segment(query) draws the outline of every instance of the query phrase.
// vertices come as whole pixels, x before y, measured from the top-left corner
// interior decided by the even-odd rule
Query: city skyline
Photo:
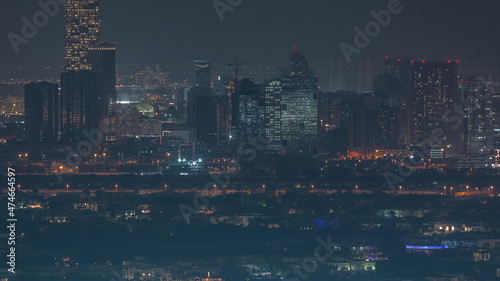
[[[225,14],[225,20],[221,23],[211,2],[200,1],[196,4],[165,3],[153,10],[154,5],[139,9],[124,10],[133,3],[102,2],[102,37],[105,41],[118,43],[120,51],[117,58],[118,63],[145,63],[190,61],[199,57],[222,62],[236,59],[254,61],[275,61],[283,50],[288,50],[295,44],[308,53],[311,61],[327,61],[333,57],[344,57],[339,45],[342,41],[353,45],[354,27],[362,28],[374,17],[369,13],[385,9],[388,1],[379,1],[360,6],[344,1],[340,7],[351,17],[346,18],[341,14],[335,17],[339,10],[332,7],[333,3],[310,3],[310,12],[319,11],[320,18],[313,22],[299,22],[291,26],[279,17],[272,17],[278,7],[289,6],[292,13],[298,12],[299,1],[269,3],[265,5],[255,2],[245,2]],[[402,13],[393,16],[388,26],[382,30],[358,56],[372,58],[388,56],[398,56],[429,60],[500,61],[500,39],[495,34],[494,24],[488,20],[496,20],[492,13],[498,3],[484,0],[483,5],[464,5],[468,2],[444,1],[437,3],[427,0],[414,2],[401,1]],[[37,29],[36,35],[28,43],[19,45],[19,51],[16,55],[8,39],[0,43],[1,61],[7,64],[28,63],[45,64],[61,59],[63,55],[60,43],[64,36],[61,28],[63,12],[58,12],[47,20],[47,24]],[[44,10],[32,0],[22,11],[18,6],[9,7],[4,11],[12,11],[3,18],[17,24],[2,27],[0,31],[6,35],[11,32],[22,36],[23,21],[19,20],[24,15],[30,22],[34,13]],[[256,33],[252,30],[267,30],[257,26],[249,31],[248,16],[259,15],[268,16],[265,23],[280,29],[277,37],[272,30]],[[179,22],[186,23],[185,27],[181,24],[172,24],[182,12],[198,16],[189,24],[187,16]],[[151,15],[136,21],[132,10]],[[200,40],[211,43],[202,49],[194,48]],[[473,42],[485,42],[479,51]],[[140,52],[139,42],[149,50],[145,52]],[[426,7],[432,3],[435,8],[424,13]],[[461,20],[465,16],[476,19],[472,21]],[[204,27],[217,32],[202,32]],[[469,40],[461,40],[463,34],[467,34]],[[310,29],[315,33],[303,32],[304,28]],[[44,50],[44,57],[38,56],[40,50]],[[439,27],[435,32],[424,32],[431,29]],[[167,16],[158,16],[162,12],[167,12]],[[418,20],[424,14],[427,20]],[[271,44],[261,45],[262,40]],[[415,44],[403,44],[411,40]],[[182,42],[182,48],[174,42]],[[205,27],[198,24],[205,21]],[[243,28],[239,32],[234,28]],[[166,47],[169,52],[163,52]]]
[[[36,0],[22,9],[24,14],[35,8],[32,18],[24,17],[20,33],[8,32],[6,41],[0,40],[0,166],[1,170],[0,216],[7,227],[0,227],[0,281],[401,281],[500,281],[500,82],[499,37],[486,37],[497,32],[493,17],[500,3],[468,6],[465,1],[440,0],[313,1],[213,0],[201,1],[61,0]],[[11,27],[20,1],[0,26],[0,31]],[[33,65],[15,64],[26,59]]]

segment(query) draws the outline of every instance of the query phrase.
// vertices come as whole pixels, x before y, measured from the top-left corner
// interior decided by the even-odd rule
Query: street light
[[[21,166],[21,159],[22,155],[20,154],[18,155],[19,159],[19,166]]]
[[[103,153],[103,172],[106,172],[106,165],[105,161],[106,157],[106,153]]]
[[[24,153],[26,154],[24,155],[26,160],[26,174],[28,174],[29,165],[28,158],[28,153]]]

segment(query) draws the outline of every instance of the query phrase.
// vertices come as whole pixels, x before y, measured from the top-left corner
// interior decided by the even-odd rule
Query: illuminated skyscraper
[[[58,139],[59,123],[59,95],[58,86],[59,85],[45,82],[39,83],[31,83],[25,85],[25,113],[26,135],[27,141],[31,144],[54,141]]]
[[[494,122],[495,116],[494,107],[493,88],[490,82],[477,80],[476,76],[461,80],[460,85],[465,101],[465,117],[467,121],[466,126],[466,142],[467,156],[472,157],[479,156],[490,152],[493,147],[493,139],[495,134],[494,129]]]
[[[63,141],[69,141],[82,136],[84,130],[89,131],[99,127],[100,117],[98,114],[99,111],[97,99],[98,90],[98,72],[83,70],[81,71],[70,71],[61,73],[61,129]]]
[[[495,92],[492,96],[493,110],[493,125],[495,134],[500,136],[500,94],[499,92]]]
[[[267,82],[265,86],[264,95],[265,105],[264,116],[265,136],[268,141],[268,149],[277,150],[281,150],[282,145],[281,118],[281,105],[282,85],[282,81],[279,79],[275,79]]]
[[[292,155],[315,155],[317,146],[317,117],[318,119],[317,108],[318,79],[311,77],[288,77],[283,79],[283,91],[281,99],[282,109],[281,123],[283,144],[287,154]]]
[[[318,86],[318,79],[310,76],[312,72],[308,67],[308,62],[303,54],[295,50],[289,55],[290,67],[287,78],[268,81],[264,88],[264,93],[261,103],[264,109],[262,122],[264,126],[264,132],[269,141],[268,148],[275,150],[281,150],[283,155],[294,156],[315,156],[317,151],[318,135],[318,108],[317,104]]]
[[[240,85],[240,89],[238,98],[239,104],[239,124],[238,129],[239,137],[239,141],[244,143],[248,141],[250,138],[261,135],[264,131],[264,101],[261,89],[261,86],[249,79],[242,79]]]
[[[460,110],[453,109],[455,104],[462,105],[462,99],[461,94],[458,88],[458,62],[414,62],[412,69],[412,85],[408,104],[409,120],[409,142],[418,146],[423,142],[433,140],[437,137],[432,134],[437,130],[441,130],[445,133],[440,144],[434,141],[434,145],[439,146],[446,147],[446,155],[449,157],[462,157],[464,153],[464,122],[451,122],[451,117],[460,115]]]
[[[65,38],[65,71],[90,70],[91,68],[88,58],[88,51],[89,47],[95,45],[99,42],[100,38],[101,19],[100,18],[100,0],[68,0],[65,5],[65,27],[66,31]]]

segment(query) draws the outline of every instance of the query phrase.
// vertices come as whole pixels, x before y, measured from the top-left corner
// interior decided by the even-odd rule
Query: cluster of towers
[[[294,49],[289,56],[289,64],[281,77],[258,83],[250,79],[238,79],[238,67],[243,64],[235,63],[237,77],[218,77],[212,81],[211,62],[203,60],[194,61],[194,83],[187,93],[185,126],[196,130],[196,142],[211,146],[216,146],[245,142],[258,134],[266,137],[268,150],[281,154],[331,157],[348,155],[365,157],[380,149],[406,149],[431,143],[432,147],[450,157],[477,156],[492,150],[499,143],[500,119],[500,95],[496,93],[491,81],[478,77],[460,78],[458,72],[459,61],[444,61],[440,62],[414,61],[409,58],[385,58],[385,72],[376,76],[371,90],[362,92],[320,92],[317,81],[304,54]],[[26,138],[30,143],[51,142],[69,142],[80,139],[85,132],[99,127],[100,123],[111,118],[111,105],[118,100],[115,87],[116,45],[100,42],[101,21],[99,0],[68,0],[65,5],[65,67],[60,76],[60,85],[43,82],[27,84],[25,88]]]
[[[60,85],[45,82],[39,83],[30,83],[25,86],[26,132],[27,141],[31,143],[63,141],[68,142],[80,138],[83,132],[98,128],[99,124],[110,117],[110,106],[116,98],[115,83],[116,48],[115,44],[104,43],[100,41],[100,33],[101,25],[99,0],[70,0],[65,3],[65,63],[64,70],[60,75]]]

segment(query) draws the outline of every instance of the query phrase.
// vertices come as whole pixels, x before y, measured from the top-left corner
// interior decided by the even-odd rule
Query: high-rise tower
[[[493,93],[494,90],[490,82],[482,81],[476,77],[469,77],[460,81],[460,88],[465,99],[466,135],[466,154],[470,157],[475,157],[489,153],[493,146],[495,131],[494,133],[495,126],[494,121],[495,113]]]
[[[309,77],[311,73],[310,68],[309,70],[308,62],[306,58],[302,52],[297,52],[296,47],[297,46],[294,46],[294,50],[289,55],[289,59],[290,69],[289,76],[292,77]]]
[[[58,85],[41,81],[40,83],[31,83],[25,85],[25,110],[26,118],[25,122],[26,126],[26,136],[29,143],[31,144],[52,142],[58,139],[59,123],[59,106],[60,102],[59,97]]]
[[[446,119],[451,117],[449,113],[454,111],[454,105],[459,105],[463,104],[461,94],[458,85],[458,62],[429,62],[424,61],[420,62],[414,62],[412,69],[412,85],[408,104],[409,120],[409,137],[410,142],[416,145],[426,140],[434,140],[433,131],[442,129],[445,133],[445,138],[442,143],[436,144],[447,149],[446,153],[448,157],[462,157],[464,153],[464,126],[463,122],[456,124]],[[460,114],[459,111],[454,114]]]
[[[100,0],[68,0],[65,5],[65,27],[66,31],[65,38],[65,70],[67,71],[90,70],[91,68],[88,58],[88,51],[89,47],[95,45],[99,42],[100,38],[101,19],[100,18]]]
[[[205,88],[210,88],[211,86],[211,64],[209,61],[205,60],[195,60],[194,63],[195,86]]]
[[[84,130],[90,131],[92,129],[99,128],[100,117],[99,112],[98,92],[99,86],[98,73],[86,70],[80,71],[70,71],[61,73],[61,127],[62,139],[65,141],[70,141],[81,136]]]
[[[99,43],[88,48],[88,62],[90,65],[92,71],[97,72],[98,76],[98,87],[99,91],[96,95],[96,114],[98,119],[103,119],[110,116],[112,103],[116,102],[117,96],[115,86],[116,88],[116,45],[107,43]]]

